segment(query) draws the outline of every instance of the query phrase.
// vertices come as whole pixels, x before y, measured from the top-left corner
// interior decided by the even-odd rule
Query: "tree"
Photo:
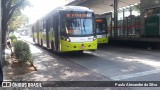
[[[13,15],[9,22],[8,23],[9,27],[8,25],[8,33],[12,31],[18,30],[16,29],[22,27],[20,26],[25,26],[25,24],[29,22],[29,20],[27,16],[23,14],[19,15],[17,15],[13,14]]]
[[[5,57],[4,59],[5,51],[4,53],[5,48],[6,38],[6,34],[8,30],[8,23],[11,18],[15,12],[16,10],[16,13],[21,11],[19,10],[25,7],[25,6],[29,4],[27,0],[1,0],[1,8],[2,12],[1,10],[2,14],[2,52],[1,50],[2,56],[2,61],[1,59],[2,63],[2,66],[4,61]],[[0,85],[2,84],[3,78],[3,71],[1,66],[0,68]]]
[[[14,14],[20,13],[21,8],[22,9],[27,5],[29,5],[29,2],[26,0],[2,0],[2,55],[6,54],[4,53],[6,40],[6,35],[8,31],[8,27],[9,21],[12,17]]]

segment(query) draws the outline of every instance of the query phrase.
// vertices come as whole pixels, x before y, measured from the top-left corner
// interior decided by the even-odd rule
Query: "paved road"
[[[68,61],[69,61],[75,64],[75,65],[79,65],[79,66],[87,69],[88,70],[92,71],[112,80],[121,81],[160,81],[160,51],[151,51],[135,49],[123,48],[112,47],[106,46],[101,46],[103,47],[99,47],[99,48],[96,52],[86,51],[85,50],[83,54],[72,53],[68,54],[63,54],[59,56],[62,57]],[[33,39],[29,38],[26,38],[26,37],[22,39],[24,39],[32,42],[31,40]],[[147,87],[146,89],[143,90],[147,90]],[[157,90],[159,89],[158,87]]]
[[[80,55],[75,53],[73,54],[63,54],[62,57],[73,62],[82,66],[88,69],[98,73],[104,76],[109,77],[114,80],[130,80],[134,81],[141,80],[145,81],[152,80],[160,81],[160,76],[159,78],[160,72],[160,51],[151,51],[135,49],[123,48],[109,47],[105,46],[101,46],[96,52],[86,51],[84,51],[84,53]],[[32,41],[31,38],[27,38],[28,40]]]
[[[138,81],[136,80],[145,81],[160,81],[160,76],[159,78],[160,72],[160,52],[151,51],[143,50],[139,50],[124,48],[109,47],[105,46],[107,47],[101,47],[95,52],[86,51],[81,55],[64,55],[64,57],[73,62],[83,66],[89,69],[107,77],[109,77],[113,80],[128,81]]]

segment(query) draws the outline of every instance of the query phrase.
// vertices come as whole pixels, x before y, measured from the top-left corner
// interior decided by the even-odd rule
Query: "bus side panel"
[[[52,49],[52,51],[54,47],[53,42],[54,42],[54,38],[53,25],[53,16],[50,16],[49,19],[49,27],[48,38],[49,42],[48,43],[49,49]]]
[[[47,39],[48,41],[47,46],[48,44],[48,49],[53,49],[53,45],[52,47],[53,43],[53,16],[51,15],[48,20],[48,25],[49,23],[48,28],[48,34]]]

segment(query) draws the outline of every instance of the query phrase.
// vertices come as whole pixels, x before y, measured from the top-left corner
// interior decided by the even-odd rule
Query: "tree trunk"
[[[3,77],[3,69],[2,68],[4,67],[5,61],[5,52],[6,38],[6,33],[8,29],[7,24],[7,22],[3,20],[5,19],[2,18],[2,52],[1,50],[2,54],[2,58],[1,61],[2,59],[1,64],[2,62],[1,66],[2,65],[0,69],[0,87],[2,85]]]
[[[2,66],[4,66],[5,58],[5,54],[6,40],[6,33],[8,30],[7,22],[6,22],[4,18],[2,20]]]
[[[2,49],[1,53],[2,53],[1,65],[2,65],[0,69],[0,85],[2,85],[3,77],[3,69],[2,68],[4,67],[5,61],[5,51],[6,37],[6,33],[8,29],[7,28],[7,23],[5,19],[5,17],[3,17],[2,20]],[[3,13],[3,15],[4,15],[4,14]]]

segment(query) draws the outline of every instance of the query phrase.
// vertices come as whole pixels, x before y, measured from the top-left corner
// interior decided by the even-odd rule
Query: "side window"
[[[56,30],[58,30],[58,20],[56,16],[54,16],[53,19],[53,28],[54,32]]]
[[[32,27],[32,33],[36,32],[35,31],[35,27],[33,25]]]
[[[42,33],[43,30],[43,24],[42,20],[39,24],[39,28]]]
[[[50,17],[50,21],[49,19],[50,25],[50,31],[53,31],[53,17]]]
[[[55,18],[54,16],[52,20],[53,20],[53,31],[55,31],[56,27],[55,29],[56,24],[55,21],[56,23]]]
[[[49,17],[46,21],[46,30],[48,30],[49,32],[50,26],[50,19]]]
[[[65,19],[62,20],[62,24],[61,33],[64,34],[66,33],[67,26],[66,28],[67,24],[67,23]]]
[[[46,29],[46,21],[47,20],[43,21],[43,30],[45,33]]]

